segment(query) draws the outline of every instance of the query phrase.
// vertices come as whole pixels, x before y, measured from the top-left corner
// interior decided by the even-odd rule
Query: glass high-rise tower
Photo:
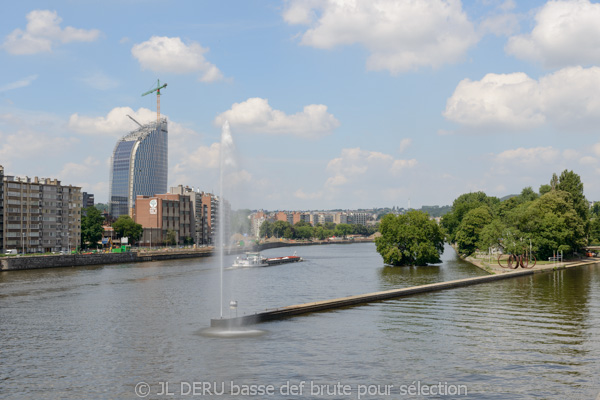
[[[168,163],[168,135],[167,122],[165,118],[161,118],[160,121],[144,125],[120,139],[115,146],[111,160],[110,177],[109,211],[113,218],[117,218],[121,215],[128,215],[134,206],[137,195],[152,196],[156,194],[162,194],[167,192]]]

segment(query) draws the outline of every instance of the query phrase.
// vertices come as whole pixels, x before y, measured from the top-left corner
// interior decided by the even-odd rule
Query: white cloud
[[[39,77],[35,74],[14,82],[5,85],[0,87],[0,93],[28,86]]]
[[[81,184],[85,181],[99,168],[104,168],[98,160],[91,156],[88,156],[82,163],[70,162],[66,163],[58,175],[62,181],[67,182],[70,184],[84,186],[88,186],[88,184]]]
[[[331,114],[327,112],[327,106],[314,104],[305,106],[302,112],[287,116],[283,111],[272,109],[267,99],[257,98],[251,98],[241,103],[234,103],[231,109],[219,114],[214,121],[215,126],[221,126],[225,121],[229,121],[232,129],[238,132],[246,132],[284,135],[288,134],[313,138],[329,134],[340,125],[339,121]]]
[[[387,70],[395,74],[426,67],[438,67],[444,64],[457,62],[464,57],[468,49],[479,40],[472,25],[458,0],[423,0],[419,1],[373,0],[369,1],[353,0],[342,1],[336,0],[317,1],[311,0],[291,0],[283,14],[284,21],[290,24],[311,25],[301,36],[301,44],[322,49],[330,49],[336,46],[358,44],[367,48],[370,53],[367,63],[368,70]]]
[[[600,120],[600,97],[596,94],[600,93],[600,68],[569,67],[540,78],[538,82],[523,73],[501,74],[487,74],[481,81],[472,81],[468,79],[461,81],[448,101],[443,115],[448,119],[468,127],[477,128],[506,129],[521,130],[541,126],[549,122],[561,128],[584,130],[596,129]]]
[[[568,160],[572,160],[580,158],[581,156],[579,152],[575,150],[571,149],[566,149],[562,151],[562,157]]]
[[[0,132],[0,158],[4,163],[27,160],[30,164],[46,161],[49,153],[56,156],[68,153],[76,142],[73,138],[57,137],[43,132],[26,129],[9,134],[4,134]]]
[[[175,173],[180,174],[188,171],[200,171],[206,169],[215,169],[219,168],[220,152],[220,143],[214,143],[209,146],[202,145],[197,147],[186,156],[181,158],[181,161],[175,165]]]
[[[399,148],[399,153],[403,153],[412,143],[412,139],[410,138],[405,138],[401,140]]]
[[[68,26],[63,29],[59,26],[62,20],[58,15],[56,11],[44,10],[33,10],[26,17],[28,22],[25,30],[16,29],[7,36],[2,46],[8,53],[21,55],[28,54],[34,54],[44,52],[51,52],[53,48],[59,43],[80,42],[88,42],[96,40],[100,36],[100,31],[95,29],[89,30],[75,28]]]
[[[133,56],[138,60],[142,68],[151,70],[157,72],[169,72],[181,74],[197,73],[201,82],[212,82],[224,78],[221,72],[217,67],[206,60],[204,56],[208,49],[195,42],[191,42],[187,45],[178,37],[171,38],[167,37],[152,36],[149,40],[133,46],[131,51]]]
[[[589,156],[585,156],[578,160],[581,165],[593,165],[597,163],[597,158]]]
[[[539,109],[539,88],[537,82],[529,77],[525,73],[497,74],[489,73],[481,81],[462,80],[458,85],[453,94],[447,101],[446,109],[443,114],[448,119],[469,126],[494,126],[498,125],[509,128],[522,128],[536,126],[545,122],[545,116]]]
[[[479,27],[480,32],[484,34],[489,33],[493,34],[497,36],[509,36],[519,30],[519,23],[518,18],[515,14],[509,13],[494,15],[489,17],[482,21]]]
[[[531,164],[535,165],[544,164],[555,163],[560,156],[560,152],[552,147],[547,147],[525,148],[521,147],[516,149],[507,150],[500,153],[495,157],[495,161],[499,163],[516,165],[514,164]]]
[[[93,117],[81,116],[77,113],[70,115],[68,126],[73,131],[87,135],[110,135],[116,137],[124,136],[125,134],[138,128],[138,126],[126,115],[129,115],[135,119],[141,124],[145,124],[156,120],[156,113],[146,108],[140,108],[136,111],[128,107],[115,107],[105,117]]]
[[[327,179],[326,186],[340,186],[366,180],[369,181],[385,179],[387,177],[395,176],[407,169],[413,168],[417,163],[415,159],[408,160],[396,159],[390,155],[379,152],[364,150],[357,148],[347,148],[342,150],[340,157],[335,158],[329,161],[326,169],[331,176]]]
[[[506,46],[506,52],[518,58],[542,63],[545,67],[562,67],[572,65],[587,65],[600,63],[600,4],[592,3],[588,0],[568,0],[566,1],[550,1],[540,8],[535,17],[535,26],[530,33],[511,37]]]

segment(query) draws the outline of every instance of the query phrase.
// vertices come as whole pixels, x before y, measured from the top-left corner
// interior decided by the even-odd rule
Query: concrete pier
[[[268,310],[259,313],[230,318],[211,319],[211,327],[227,328],[255,324],[273,320],[282,319],[302,314],[335,309],[378,301],[393,299],[424,293],[497,281],[517,277],[542,273],[596,263],[598,261],[563,265],[559,267],[549,266],[545,268],[517,270],[502,274],[483,276],[436,283],[364,294],[334,299],[301,304]]]

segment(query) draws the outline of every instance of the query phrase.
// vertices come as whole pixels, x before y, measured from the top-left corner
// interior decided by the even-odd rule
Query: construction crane
[[[161,86],[160,84],[160,80],[157,80],[157,87],[150,90],[142,94],[141,96],[145,96],[154,92],[158,93],[157,94],[157,125],[158,125],[160,118],[160,90],[167,87],[167,83],[166,83]]]
[[[142,124],[141,124],[136,120],[134,118],[127,114],[127,118],[128,117],[134,122],[141,127],[142,127]]]

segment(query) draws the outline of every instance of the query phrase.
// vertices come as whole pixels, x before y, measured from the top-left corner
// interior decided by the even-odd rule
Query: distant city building
[[[276,213],[275,217],[276,221],[280,221],[287,222],[288,220],[288,215],[286,212],[280,211]]]
[[[333,216],[333,222],[336,224],[347,224],[348,222],[348,215],[345,213],[340,212],[336,212]]]
[[[372,218],[372,214],[363,212],[351,212],[349,218],[348,217],[349,223],[354,224],[366,226],[368,221]]]
[[[260,236],[260,229],[262,225],[266,220],[267,222],[268,216],[262,211],[258,211],[250,216],[251,226],[251,235],[257,238],[261,237]]]
[[[319,214],[315,213],[311,213],[309,219],[310,217],[310,221],[309,222],[314,226],[318,224],[319,222]]]
[[[2,250],[14,249],[26,253],[53,252],[77,249],[81,240],[81,220],[82,198],[80,187],[62,185],[57,179],[20,177],[4,175],[2,170],[2,205],[0,209],[2,216]]]
[[[333,222],[333,218],[334,219],[332,214],[319,214],[319,216],[318,220],[320,224],[323,224],[329,222]]]
[[[4,233],[3,235],[4,230],[4,226],[3,222],[4,218],[4,183],[3,185],[4,177],[4,167],[0,165],[0,251],[4,254],[4,239],[3,241]]]
[[[94,194],[83,192],[82,195],[83,201],[83,205],[82,205],[84,209],[90,207],[94,207],[95,203]]]
[[[150,246],[164,244],[168,238],[168,231],[171,230],[175,233],[175,240],[178,245],[190,244],[195,236],[195,227],[190,196],[169,193],[165,194],[158,194],[154,196],[137,196],[135,208],[135,222],[142,225],[144,232],[139,242],[141,245]]]
[[[154,122],[144,125],[120,139],[115,146],[111,160],[110,175],[109,212],[113,218],[117,218],[121,215],[132,215],[137,196],[150,196],[167,192],[168,162],[168,136],[167,121],[164,117],[158,122]]]

